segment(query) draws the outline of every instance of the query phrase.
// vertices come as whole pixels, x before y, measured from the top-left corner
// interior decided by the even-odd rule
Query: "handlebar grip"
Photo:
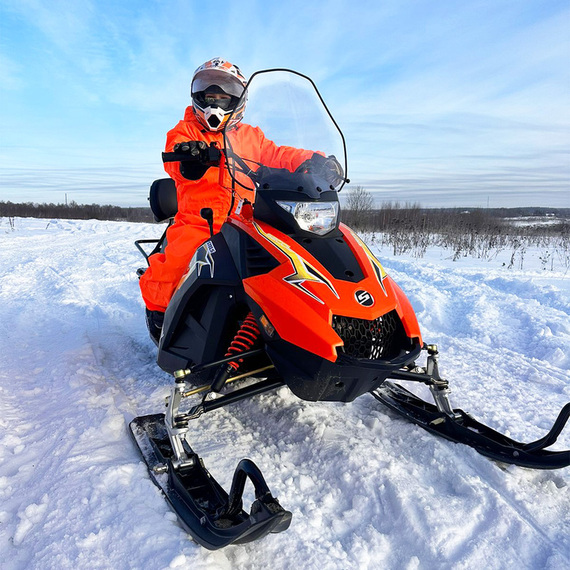
[[[189,152],[162,152],[162,159],[164,163],[169,162],[180,162],[189,163],[187,162],[198,163],[209,167],[219,165],[222,153],[219,149],[211,145],[194,154]]]
[[[172,152],[162,152],[162,159],[163,163],[170,162],[177,162],[181,161],[186,162],[200,162],[201,160],[200,154],[194,156],[188,153]]]

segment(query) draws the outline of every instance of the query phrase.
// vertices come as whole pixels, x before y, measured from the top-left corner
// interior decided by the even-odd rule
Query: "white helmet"
[[[191,84],[191,93],[194,112],[199,121],[208,129],[212,131],[221,131],[233,112],[232,123],[236,124],[242,119],[246,101],[244,96],[238,109],[236,106],[244,91],[247,81],[237,66],[220,58],[215,58],[200,66],[195,72]]]

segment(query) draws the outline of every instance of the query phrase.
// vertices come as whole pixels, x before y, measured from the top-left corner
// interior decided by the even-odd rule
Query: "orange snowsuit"
[[[176,183],[178,204],[178,210],[173,223],[166,231],[167,243],[164,253],[157,253],[149,257],[150,265],[140,279],[140,286],[143,299],[147,308],[151,310],[165,311],[177,285],[184,274],[196,249],[210,237],[209,225],[200,215],[200,209],[207,207],[212,208],[214,215],[213,229],[217,234],[228,215],[231,203],[231,180],[227,171],[223,172],[223,184],[225,188],[220,185],[220,173],[218,167],[210,167],[199,180],[188,180],[180,174],[180,163],[174,162],[163,165],[166,171]],[[279,146],[267,139],[259,128],[239,123],[236,128],[242,156],[271,167],[286,168],[293,171],[303,162],[313,156],[314,152],[286,146]],[[223,146],[223,136],[221,132],[213,132],[204,128],[195,117],[192,107],[187,107],[184,118],[167,135],[165,152],[172,152],[175,144],[186,141],[205,141],[208,145],[214,141],[221,150]],[[237,193],[253,202],[253,192],[240,188]]]

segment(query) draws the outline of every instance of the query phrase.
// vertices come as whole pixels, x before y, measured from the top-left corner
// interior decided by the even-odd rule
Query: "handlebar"
[[[195,180],[201,177],[210,166],[220,166],[223,156],[232,163],[232,171],[241,173],[251,180],[256,188],[260,184],[260,180],[283,170],[278,168],[271,168],[255,162],[250,166],[247,162],[254,162],[242,158],[228,148],[221,150],[212,144],[208,146],[201,142],[195,141],[188,141],[190,147],[181,152],[177,147],[176,151],[162,153],[162,159],[164,163],[171,162],[179,162],[191,169],[195,176],[188,176],[183,171],[182,175],[191,180]],[[303,162],[291,175],[312,175],[322,176],[327,173],[321,173],[328,160],[333,159],[336,164],[339,164],[333,156],[327,158],[316,152],[311,158]],[[239,181],[234,179],[238,185],[250,190]],[[222,174],[220,170],[220,185],[222,185]],[[325,175],[323,182],[328,179]],[[198,169],[198,173],[193,172]]]
[[[200,162],[200,157],[194,157],[186,153],[174,152],[162,152],[162,159],[163,163],[172,162],[179,162],[177,161],[184,162]]]
[[[222,155],[222,152],[213,143],[209,146],[207,146],[202,142],[195,143],[191,140],[190,143],[195,145],[191,149],[183,151],[177,150],[173,152],[163,152],[162,157],[163,163],[170,162],[195,162],[207,167],[212,166],[219,166]],[[199,147],[196,145],[203,145],[203,147]]]

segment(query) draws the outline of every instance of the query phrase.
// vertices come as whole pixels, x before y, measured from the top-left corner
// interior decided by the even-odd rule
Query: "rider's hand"
[[[190,180],[199,180],[211,166],[218,166],[221,158],[221,152],[213,142],[210,146],[204,141],[184,141],[174,145],[173,151],[176,156],[176,160],[180,162],[180,171],[182,176]],[[179,156],[184,154],[184,159]]]
[[[183,177],[192,180],[199,180],[211,166],[218,166],[221,158],[221,152],[213,142],[210,146],[204,141],[183,141],[174,145],[173,149],[173,153],[163,153],[163,161],[165,156],[172,160],[180,162],[180,171]]]
[[[336,186],[341,184],[344,180],[344,173],[342,167],[334,155],[331,155],[325,159],[322,168],[322,175],[332,186]]]
[[[202,141],[184,141],[174,145],[173,150],[174,152],[187,154],[191,157],[198,159],[203,155],[207,148],[206,142]]]
[[[297,168],[295,172],[302,173],[310,173],[318,175],[322,177],[332,186],[337,186],[345,181],[343,168],[342,167],[334,155],[326,157],[319,153],[314,153],[311,158],[306,160]]]

